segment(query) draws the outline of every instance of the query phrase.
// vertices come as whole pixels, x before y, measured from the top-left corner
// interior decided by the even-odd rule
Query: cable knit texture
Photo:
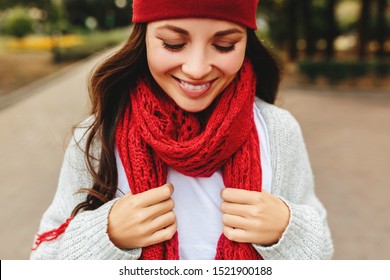
[[[130,102],[117,129],[116,138],[116,144],[132,193],[136,194],[161,186],[167,182],[167,170],[168,166],[187,176],[196,177],[209,177],[221,168],[225,186],[231,188],[238,188],[255,191],[261,191],[261,182],[262,178],[260,160],[259,141],[254,120],[252,105],[254,101],[256,89],[256,82],[251,63],[247,59],[235,79],[214,102],[205,114],[188,113],[175,104],[166,94],[157,89],[153,90],[147,78],[140,79],[134,88],[130,92]],[[230,241],[222,234],[217,245],[216,259],[257,259],[262,258],[250,244]],[[179,259],[178,240],[178,232],[169,241],[143,248],[141,259]]]
[[[298,124],[288,111],[256,99],[254,106],[260,111],[266,124],[269,139],[272,168],[272,193],[282,199],[289,206],[291,216],[288,226],[278,243],[268,246],[263,246],[259,244],[252,244],[264,259],[330,259],[333,254],[333,243],[328,225],[326,212],[323,206],[315,195],[312,173],[301,131]],[[116,247],[110,240],[107,233],[108,214],[116,200],[112,200],[96,210],[81,212],[72,220],[64,233],[55,240],[43,243],[31,253],[30,259],[123,259],[134,260],[140,257],[142,249],[122,250]],[[75,130],[75,134],[66,151],[56,193],[52,203],[42,217],[38,232],[44,232],[60,226],[70,215],[74,207],[85,199],[85,194],[75,194],[80,187],[91,187],[92,179],[86,167],[83,151],[79,148],[85,148],[85,140],[88,133],[87,127],[92,123],[94,118],[90,117]],[[94,156],[99,158],[99,143],[95,143]]]

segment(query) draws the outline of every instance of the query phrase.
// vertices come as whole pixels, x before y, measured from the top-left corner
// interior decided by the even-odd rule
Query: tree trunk
[[[337,0],[328,0],[328,5],[326,11],[327,32],[326,39],[327,44],[326,51],[326,56],[329,60],[330,59],[334,56],[334,42],[337,35],[337,30],[335,18],[335,9],[337,2]]]
[[[386,23],[386,19],[385,15],[388,3],[387,4],[387,0],[377,0],[377,12],[376,33],[376,39],[378,43],[379,47],[376,54],[379,57],[384,57],[385,55],[385,42],[388,30]]]
[[[361,59],[365,58],[366,54],[366,47],[368,39],[368,33],[367,35],[370,4],[371,0],[362,0],[361,3],[361,9],[358,28],[358,35],[359,41],[358,50],[359,58]]]
[[[312,1],[310,0],[300,0],[301,5],[302,9],[302,16],[303,30],[305,38],[306,44],[305,53],[307,57],[312,57],[315,51],[315,47],[314,40],[312,25]]]
[[[292,61],[296,60],[298,56],[297,47],[297,30],[296,32],[297,26],[297,17],[296,12],[297,10],[296,5],[296,1],[292,0],[289,0],[287,5],[288,21],[288,31],[289,37],[288,44],[289,42],[289,47],[288,54],[289,52],[289,57]]]

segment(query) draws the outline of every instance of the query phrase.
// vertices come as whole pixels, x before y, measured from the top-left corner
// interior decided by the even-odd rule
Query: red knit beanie
[[[256,22],[256,12],[258,0],[187,0],[183,1],[177,0],[133,0],[133,22],[137,23],[154,21],[158,20],[178,18],[209,18],[229,21],[237,23],[252,29],[257,29]]]

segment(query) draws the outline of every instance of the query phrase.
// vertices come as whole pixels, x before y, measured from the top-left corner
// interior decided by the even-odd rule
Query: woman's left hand
[[[220,193],[223,201],[220,207],[223,213],[222,219],[223,225],[223,233],[229,240],[246,243],[252,243],[266,245],[271,245],[277,243],[288,225],[290,217],[290,212],[288,207],[282,200],[266,191],[258,192],[239,189],[226,188]]]

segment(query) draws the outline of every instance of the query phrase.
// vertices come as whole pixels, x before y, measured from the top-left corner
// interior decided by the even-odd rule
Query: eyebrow
[[[167,24],[167,25],[162,26],[157,28],[158,30],[163,29],[167,29],[175,32],[181,34],[188,36],[189,34],[189,32],[187,30],[180,28],[176,26]]]
[[[168,24],[157,28],[158,30],[163,29],[167,29],[183,35],[189,36],[189,32],[186,30],[179,27],[172,25]],[[221,37],[232,34],[237,33],[243,34],[244,32],[241,30],[237,28],[232,28],[225,30],[216,32],[213,36],[214,37]]]
[[[232,34],[238,33],[242,34],[245,33],[241,30],[236,28],[232,28],[227,30],[216,32],[214,35],[214,37],[221,37]]]

